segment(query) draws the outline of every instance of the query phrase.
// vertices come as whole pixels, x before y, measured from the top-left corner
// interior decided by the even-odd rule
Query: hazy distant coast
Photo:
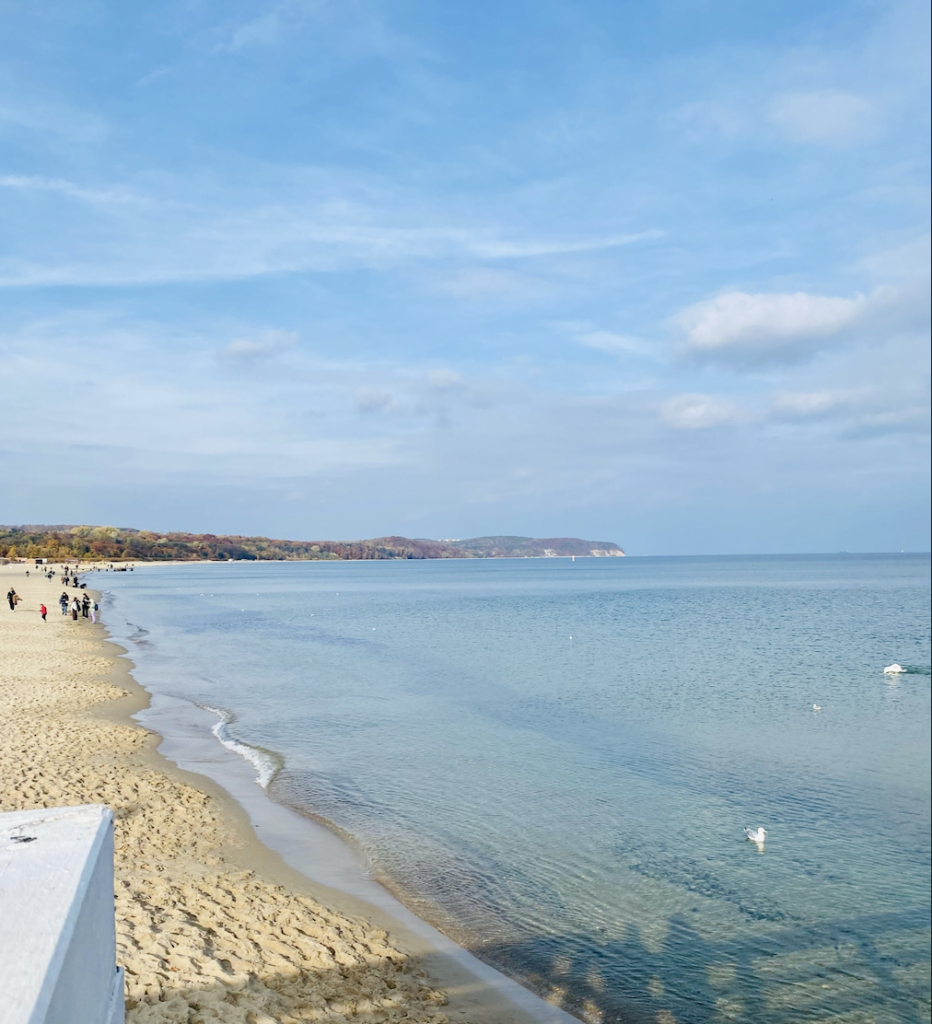
[[[45,558],[55,561],[83,560],[184,561],[215,560],[342,560],[533,557],[622,557],[625,553],[619,545],[610,541],[591,541],[578,538],[533,538],[517,536],[498,536],[450,540],[412,539],[398,536],[346,541],[300,541],[241,536],[159,532],[107,526],[42,525],[0,526],[0,558]]]

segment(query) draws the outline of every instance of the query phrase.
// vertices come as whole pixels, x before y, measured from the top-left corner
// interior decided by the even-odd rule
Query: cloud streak
[[[297,346],[299,339],[297,332],[289,332],[272,329],[268,329],[253,337],[233,339],[226,347],[224,351],[229,356],[239,359],[247,359],[266,358],[280,354]]]
[[[549,257],[556,258],[604,252],[655,240],[662,234],[655,230],[589,238],[510,238],[498,228],[434,222],[415,206],[405,209],[387,199],[379,205],[335,201],[331,196],[314,203],[296,194],[273,204],[221,207],[189,198],[168,198],[124,186],[87,187],[64,179],[8,175],[0,178],[0,189],[63,197],[85,209],[87,218],[70,259],[60,253],[68,241],[60,238],[44,250],[38,239],[29,239],[18,256],[0,260],[0,287],[134,285],[249,278],[274,274],[386,267],[411,262],[483,261],[494,266],[467,268],[442,288],[464,296],[513,292],[519,284],[534,291],[533,284],[499,265]]]

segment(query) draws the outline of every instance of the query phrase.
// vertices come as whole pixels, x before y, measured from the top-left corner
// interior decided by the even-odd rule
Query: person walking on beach
[[[96,623],[97,619],[97,613],[99,609],[99,604],[95,601],[92,605],[90,611],[90,616],[92,623]]]
[[[21,599],[12,586],[7,594],[7,598],[11,612],[16,610],[16,605]]]
[[[43,621],[47,623],[47,608],[44,604],[40,604],[40,615]]]
[[[76,596],[71,603],[71,610],[72,620],[77,622],[79,610],[81,606],[79,601]]]
[[[81,607],[82,617],[88,618],[90,603],[91,603],[89,595],[86,592],[83,596],[81,603]]]
[[[62,616],[67,615],[69,602],[69,598],[67,593],[63,591],[60,597],[59,602],[61,608]]]

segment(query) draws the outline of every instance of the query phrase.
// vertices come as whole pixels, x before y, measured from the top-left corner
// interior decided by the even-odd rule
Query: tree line
[[[0,526],[0,557],[11,559],[44,558],[54,562],[85,561],[310,560],[427,559],[447,558],[623,555],[621,548],[613,542],[584,540],[576,538],[485,537],[453,541],[440,541],[393,536],[353,541],[295,541],[253,536],[198,534],[175,532],[165,533],[107,526],[26,526]]]
[[[442,542],[394,537],[342,542],[326,541],[296,541],[244,536],[224,536],[175,532],[165,533],[114,527],[64,526],[60,527],[0,527],[0,554],[8,558],[45,558],[56,563],[75,560],[138,561],[368,559],[470,557],[471,553]]]

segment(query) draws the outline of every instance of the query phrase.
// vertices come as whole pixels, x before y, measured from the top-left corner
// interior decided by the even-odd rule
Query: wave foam
[[[257,771],[256,783],[264,789],[268,787],[282,765],[273,754],[232,737],[228,727],[235,720],[235,716],[227,710],[207,705],[200,705],[206,710],[218,716],[219,720],[210,730],[224,746],[240,756],[252,765]]]

